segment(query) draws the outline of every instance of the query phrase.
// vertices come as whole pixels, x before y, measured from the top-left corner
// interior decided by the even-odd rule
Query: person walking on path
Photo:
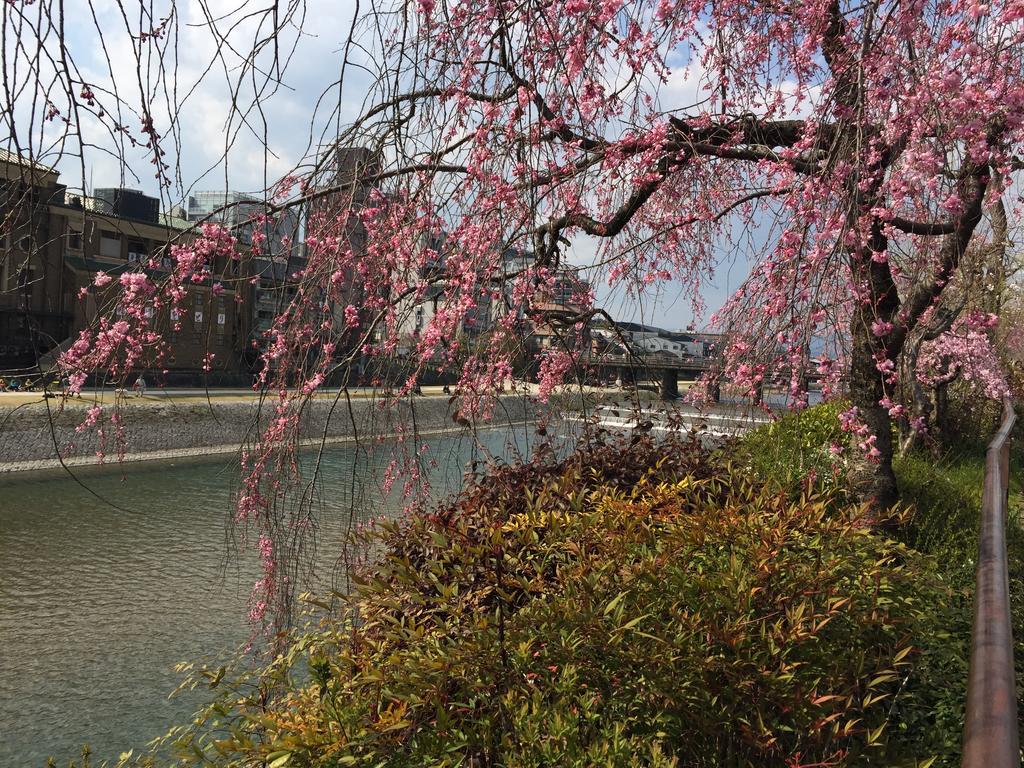
[[[145,395],[146,387],[146,382],[144,377],[141,373],[136,381],[134,387],[136,390],[138,398]]]

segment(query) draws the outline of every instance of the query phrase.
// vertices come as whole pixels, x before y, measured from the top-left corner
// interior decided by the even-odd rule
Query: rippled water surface
[[[87,741],[99,758],[115,758],[123,750],[140,747],[195,710],[196,699],[167,697],[179,681],[175,663],[225,656],[247,640],[250,630],[245,621],[248,598],[258,570],[251,554],[235,552],[237,543],[228,528],[231,489],[238,472],[220,461],[169,463],[84,473],[80,484],[62,475],[0,481],[0,767],[42,766],[49,754],[65,765]],[[362,516],[380,513],[396,502],[383,502],[373,477],[379,477],[391,451],[379,448],[371,458],[345,445],[329,449],[323,463],[320,498],[319,573],[328,575],[352,509]],[[505,458],[526,447],[527,434],[522,429],[515,433],[492,431],[477,436],[482,446],[467,438],[433,437],[426,460],[437,461],[430,478],[437,492],[457,488],[467,463],[487,451]]]

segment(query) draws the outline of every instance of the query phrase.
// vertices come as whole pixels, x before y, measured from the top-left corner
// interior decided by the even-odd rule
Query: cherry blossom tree
[[[537,258],[528,279],[536,281],[565,261],[568,244],[584,236],[600,239],[597,260],[607,281],[639,291],[670,279],[697,293],[717,264],[722,244],[744,227],[773,225],[765,243],[747,254],[754,267],[744,286],[716,317],[735,337],[725,351],[724,373],[742,386],[785,375],[798,399],[813,341],[829,338],[843,361],[821,372],[827,389],[844,380],[866,448],[855,479],[863,497],[884,505],[896,500],[889,402],[898,383],[897,361],[910,334],[937,304],[977,232],[987,200],[998,196],[1017,167],[1024,103],[1020,3],[902,2],[719,3],[621,2],[436,3],[424,0],[415,15],[400,8],[372,17],[384,64],[371,107],[339,140],[373,146],[389,163],[379,177],[400,180],[401,193],[389,205],[407,229],[399,241],[411,245],[422,232],[444,227],[459,257],[461,273],[485,282],[495,276],[495,253],[504,243],[528,243]],[[672,88],[680,83],[693,89],[682,99]]]
[[[289,209],[303,211],[306,245],[288,278],[294,294],[262,341],[261,386],[276,396],[274,417],[255,448],[247,452],[238,519],[269,520],[284,475],[296,464],[287,448],[304,401],[330,380],[353,381],[357,370],[384,378],[402,370],[397,395],[409,394],[428,365],[459,371],[454,394],[461,419],[487,418],[511,373],[516,347],[540,324],[551,326],[555,343],[537,352],[542,397],[577,370],[585,354],[585,325],[600,312],[593,287],[598,281],[635,297],[673,283],[696,304],[730,252],[740,251],[750,277],[712,320],[730,333],[717,371],[743,389],[782,382],[796,404],[806,401],[807,380],[817,377],[828,396],[846,391],[853,403],[843,422],[859,436],[855,483],[862,498],[884,507],[896,501],[891,424],[906,344],[938,310],[972,243],[982,236],[984,212],[1014,181],[1024,129],[1024,5],[1018,0],[794,0],[790,2],[634,0],[421,0],[372,5],[357,15],[324,99],[338,106],[357,91],[365,106],[349,120],[331,106],[337,129],[285,178],[268,186],[265,223]],[[77,384],[101,368],[125,374],[142,359],[158,361],[169,343],[143,308],[157,300],[173,305],[189,282],[242,280],[246,260],[260,255],[261,243],[241,246],[213,225],[174,249],[171,278],[131,277],[119,295],[120,316],[83,335],[62,362]],[[239,12],[256,31],[246,45],[232,45],[222,17],[202,3],[221,58],[236,54],[256,105],[285,79],[291,50],[300,55],[311,21],[294,2],[286,13],[245,3]],[[174,112],[152,106],[167,72],[176,14],[144,13],[145,39],[127,22],[146,100],[140,130],[162,181],[175,183],[163,153]],[[76,74],[58,75],[70,106],[99,109],[111,98]],[[568,310],[546,311],[567,267],[586,273]],[[409,335],[408,314],[429,298],[437,307],[426,326]],[[266,561],[267,593],[276,589],[274,541],[259,544]],[[7,14],[55,14],[53,4],[14,4]],[[48,117],[80,126],[47,90]],[[48,61],[61,61],[67,43],[47,37]],[[487,334],[466,334],[467,319],[489,316]],[[596,241],[595,257],[581,265],[572,248]],[[163,66],[156,74],[141,65],[156,44]],[[413,350],[402,368],[392,362],[405,349]],[[252,113],[235,99],[235,113]]]
[[[900,402],[891,403],[890,412],[900,422],[903,451],[918,447],[927,440],[936,452],[945,449],[956,435],[947,434],[949,385],[958,380],[962,380],[973,394],[999,402],[1010,393],[1006,376],[1007,368],[998,348],[1004,346],[998,339],[1012,332],[1013,318],[1001,316],[1016,274],[1015,257],[1004,200],[997,196],[989,211],[990,232],[975,239],[939,298],[908,336],[902,357]]]

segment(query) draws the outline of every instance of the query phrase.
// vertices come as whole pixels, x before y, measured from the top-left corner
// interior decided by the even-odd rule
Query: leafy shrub
[[[985,456],[983,448],[972,446],[938,460],[923,452],[901,457],[894,463],[902,498],[914,511],[899,533],[901,539],[912,546],[935,557],[943,579],[951,588],[950,622],[943,630],[943,637],[948,646],[941,665],[936,661],[926,673],[935,678],[934,690],[941,693],[933,704],[934,717],[928,723],[945,736],[945,743],[937,748],[937,766],[959,766],[967,680]],[[1011,467],[1010,514],[1007,523],[1007,553],[1018,687],[1024,687],[1024,534],[1020,522],[1024,501],[1019,480],[1022,468],[1016,457]]]
[[[839,495],[843,501],[848,500],[844,457],[850,440],[840,427],[839,413],[847,407],[848,403],[836,401],[785,414],[776,421],[753,430],[724,449],[737,461],[764,481],[776,483],[793,493],[798,494],[808,487]]]
[[[933,754],[936,766],[959,766],[969,660],[975,574],[984,469],[984,443],[990,439],[995,406],[984,405],[964,414],[958,423],[971,426],[961,436],[960,449],[939,459],[926,450],[898,457],[894,463],[904,514],[896,535],[906,545],[935,559],[937,576],[949,587],[949,603],[944,606],[922,602],[922,609],[934,611],[932,636],[920,641],[923,649],[915,668],[917,710],[904,712],[892,734],[910,751]],[[809,487],[839,489],[845,481],[842,463],[833,464],[834,473],[828,471],[826,447],[840,436],[837,406],[818,406],[802,413],[790,415],[746,435],[728,450],[759,477],[779,484],[795,496]],[[1024,535],[1019,522],[1024,503],[1016,478],[1021,474],[1016,461],[1011,473],[1011,510],[1007,532],[1018,683],[1024,690]],[[801,472],[811,472],[811,482]]]
[[[904,751],[888,734],[924,716],[929,701],[918,701],[915,668],[923,655],[915,640],[932,636],[935,607],[947,602],[927,560],[866,528],[857,507],[838,515],[834,495],[811,493],[795,500],[728,464],[715,464],[685,443],[640,440],[627,447],[590,445],[562,462],[554,459],[498,470],[442,509],[383,525],[368,536],[384,553],[339,609],[322,603],[316,628],[297,632],[289,649],[253,676],[202,669],[196,681],[213,681],[223,693],[192,725],[168,738],[185,762],[239,766],[635,766],[766,766],[890,764]]]
[[[947,404],[942,411],[941,422],[938,427],[943,437],[943,445],[947,448],[957,449],[966,444],[979,447],[987,444],[998,427],[1002,419],[1002,404],[990,398],[980,396],[976,388],[969,383],[958,379],[947,386]]]

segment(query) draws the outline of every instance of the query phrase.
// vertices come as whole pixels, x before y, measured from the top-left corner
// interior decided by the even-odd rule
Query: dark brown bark
[[[893,469],[894,449],[891,418],[887,410],[878,403],[885,396],[884,375],[877,367],[878,360],[896,361],[902,353],[908,337],[924,313],[942,294],[943,289],[957,269],[982,215],[982,206],[988,182],[988,168],[967,162],[959,170],[957,187],[965,208],[957,220],[953,232],[943,237],[939,251],[939,268],[932,278],[913,287],[905,301],[901,302],[888,261],[874,261],[872,254],[885,252],[889,245],[879,222],[875,221],[867,248],[853,250],[849,254],[852,276],[868,300],[853,317],[851,329],[850,395],[862,421],[874,437],[878,456],[872,459],[861,451],[853,451],[854,463],[851,479],[856,497],[880,509],[889,508],[898,501],[898,489]],[[875,188],[863,191],[856,187],[850,188],[856,204],[851,207],[851,213],[861,214],[872,209],[879,201],[875,199],[878,187],[877,182]],[[879,338],[872,333],[871,326],[876,319],[892,324],[893,330]],[[885,166],[895,158],[883,155],[880,161]]]
[[[931,423],[932,411],[931,401],[924,386],[917,378],[916,371],[921,347],[923,340],[919,337],[906,352],[906,363],[904,369],[905,381],[909,384],[911,405],[910,413],[911,419],[902,419],[901,426],[903,430],[901,448],[903,454],[919,449],[924,445],[923,431],[913,428],[911,420],[920,419],[922,424],[927,425]]]
[[[894,454],[891,427],[891,419],[886,410],[877,404],[873,392],[872,382],[864,380],[865,387],[855,390],[851,386],[851,399],[858,408],[861,420],[876,437],[875,446],[881,455],[874,462],[859,450],[852,451],[853,465],[850,472],[850,480],[858,499],[878,510],[888,510],[899,501],[898,487],[893,467]],[[851,368],[851,380],[858,367],[855,363]]]
[[[874,437],[878,457],[872,457],[856,447],[851,453],[853,464],[850,477],[854,492],[859,500],[879,510],[890,509],[898,500],[898,488],[893,468],[894,450],[892,435],[892,421],[887,410],[879,404],[885,394],[876,356],[882,350],[881,343],[871,331],[872,316],[865,312],[854,314],[851,330],[850,394],[852,405],[856,407],[860,420]],[[861,254],[853,254],[855,274],[859,274],[869,283],[873,296],[872,307],[882,319],[893,318],[898,307],[895,288],[887,264],[879,264]]]
[[[911,399],[911,418],[919,420],[933,436],[932,445],[937,448],[941,446],[939,440],[940,435],[933,420],[935,410],[933,406],[931,388],[926,388],[917,377],[916,373],[920,354],[923,344],[933,341],[950,329],[966,307],[966,290],[962,295],[939,305],[930,320],[928,326],[908,338],[904,346],[904,381],[909,384]],[[905,431],[901,448],[903,453],[924,447],[924,438],[920,431],[911,428],[909,420],[904,419]]]

